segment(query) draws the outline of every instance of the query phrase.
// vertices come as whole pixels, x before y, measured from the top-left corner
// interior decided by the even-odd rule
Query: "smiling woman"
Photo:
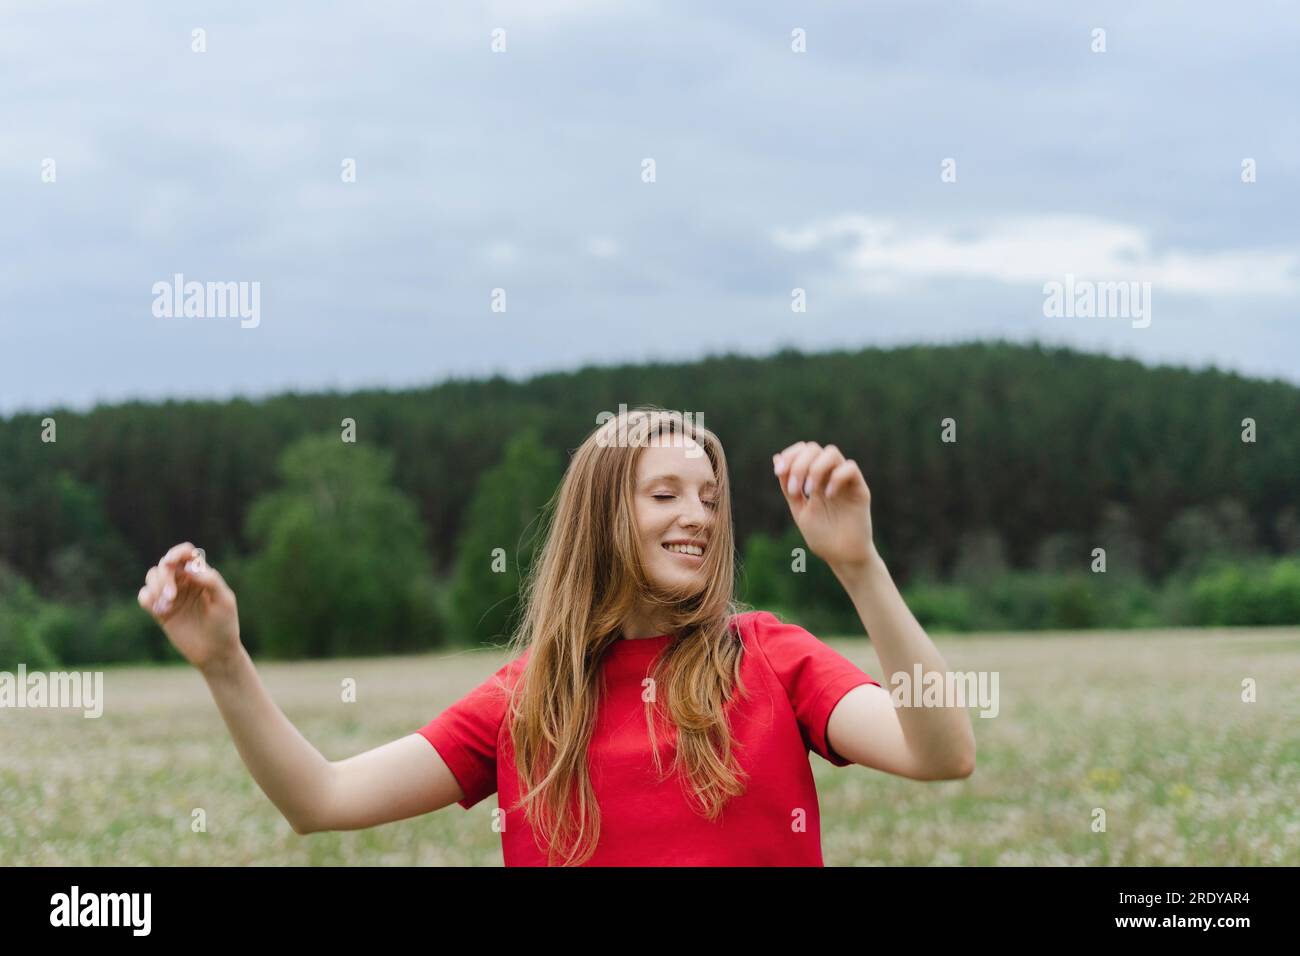
[[[213,569],[194,559],[193,545],[178,545],[149,573],[140,597],[188,659],[201,668],[250,772],[299,833],[367,827],[458,803],[467,809],[495,792],[506,865],[822,865],[818,801],[808,757],[811,750],[840,768],[855,763],[922,780],[967,776],[974,766],[974,741],[964,708],[896,709],[878,681],[805,630],[764,611],[743,610],[734,599],[735,553],[727,462],[717,435],[675,413],[644,407],[627,416],[647,442],[620,442],[614,418],[598,426],[574,453],[548,514],[544,543],[523,588],[524,610],[507,664],[414,733],[346,760],[327,762],[271,702],[239,640],[233,595]],[[908,611],[872,545],[868,490],[857,465],[832,446],[800,441],[773,456],[775,479],[810,549],[827,561],[850,593],[887,669],[943,669],[943,659]]]
[[[687,458],[684,449],[659,440],[643,451],[637,464],[635,511],[641,546],[647,562],[647,574],[665,589],[676,584],[687,590],[695,583],[697,572],[704,567],[704,557],[708,542],[708,530],[718,503],[718,487],[709,458]]]

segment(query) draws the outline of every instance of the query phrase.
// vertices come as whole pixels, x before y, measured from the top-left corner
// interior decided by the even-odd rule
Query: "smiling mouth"
[[[704,548],[698,545],[666,543],[661,546],[672,554],[694,559],[702,559],[704,552]]]

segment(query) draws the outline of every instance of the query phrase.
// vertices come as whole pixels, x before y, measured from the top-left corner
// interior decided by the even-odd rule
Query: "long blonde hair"
[[[543,514],[544,541],[522,586],[522,616],[510,642],[514,651],[529,654],[511,691],[507,713],[521,793],[519,802],[551,865],[563,853],[565,866],[582,864],[596,851],[601,815],[590,779],[587,756],[598,713],[602,659],[632,614],[648,608],[674,635],[656,665],[646,715],[655,767],[663,778],[655,727],[660,724],[677,745],[670,773],[680,769],[688,801],[697,812],[715,821],[727,800],[745,791],[725,707],[737,691],[747,693],[740,680],[741,638],[728,624],[740,608],[734,598],[735,552],[728,473],[722,446],[716,435],[682,414],[644,405],[598,425],[574,453],[562,481]],[[637,463],[648,442],[672,437],[673,444],[694,441],[707,455],[715,475],[717,503],[703,567],[703,588],[691,595],[662,591],[648,579],[641,555],[633,498]]]

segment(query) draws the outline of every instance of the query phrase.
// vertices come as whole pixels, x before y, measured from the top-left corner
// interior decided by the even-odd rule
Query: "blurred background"
[[[1022,694],[980,741],[986,781],[1044,773],[1044,807],[997,816],[976,779],[915,791],[899,780],[833,781],[846,812],[887,797],[898,813],[827,836],[827,862],[1295,862],[1300,826],[1282,800],[1300,778],[1300,707],[1291,691],[1240,707],[1240,678],[1300,674],[1300,335],[1300,123],[1294,103],[1300,10],[1279,1],[1234,8],[1113,2],[1061,10],[1027,2],[742,5],[562,0],[452,5],[11,5],[0,38],[0,514],[0,670],[110,667],[109,687],[136,688],[89,731],[63,714],[0,710],[0,793],[17,812],[0,817],[0,860],[31,862],[500,862],[495,836],[439,820],[435,850],[376,834],[294,837],[241,771],[213,707],[183,718],[203,692],[135,601],[145,571],[176,541],[194,540],[238,591],[245,644],[270,667],[308,734],[341,757],[419,726],[487,674],[509,628],[544,504],[597,415],[646,402],[700,414],[727,448],[744,599],[830,637],[863,635],[852,606],[817,557],[795,568],[800,539],[770,474],[770,455],[798,439],[834,443],[864,467],[881,551],[916,614],[956,662],[1020,673]],[[1136,816],[1121,850],[1060,829],[1057,799],[1082,786],[1123,798]],[[219,852],[166,836],[214,776],[250,830]],[[92,788],[121,807],[89,825],[76,810],[88,793],[52,755],[97,738],[132,742]],[[158,283],[256,287],[256,318],[159,308]],[[1049,287],[1130,282],[1145,291],[1144,314],[1051,311]],[[361,670],[384,688],[385,714],[295,696]],[[1136,720],[1175,736],[1099,755],[1087,742],[1124,740]],[[1196,728],[1214,680],[1240,723]],[[1138,697],[1156,687],[1179,707],[1146,714]],[[866,667],[876,663],[861,639],[838,645]],[[1055,748],[1033,757],[1033,727]],[[1242,835],[1242,814],[1268,822]]]

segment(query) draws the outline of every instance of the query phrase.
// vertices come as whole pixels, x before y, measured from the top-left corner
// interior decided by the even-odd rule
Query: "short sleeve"
[[[527,653],[503,665],[490,677],[417,731],[435,748],[459,783],[465,795],[458,803],[466,810],[497,791],[497,761],[499,736],[508,705],[508,689],[521,672]]]
[[[770,612],[760,611],[753,614],[749,622],[756,642],[786,691],[808,747],[837,767],[847,766],[852,762],[832,750],[826,735],[828,721],[835,707],[848,691],[863,684],[880,685],[877,681],[851,661],[799,626],[782,622]]]

